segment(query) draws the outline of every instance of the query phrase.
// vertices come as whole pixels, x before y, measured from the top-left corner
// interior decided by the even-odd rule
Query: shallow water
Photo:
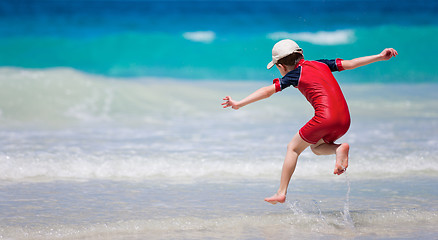
[[[158,239],[181,238],[200,239],[211,238],[266,239],[298,237],[304,239],[324,238],[333,239],[345,238],[388,239],[396,238],[425,239],[433,239],[437,232],[435,227],[438,222],[437,207],[437,195],[436,178],[398,178],[382,180],[352,180],[348,206],[349,211],[345,212],[344,204],[346,200],[347,185],[342,176],[342,181],[295,180],[289,194],[286,204],[271,205],[263,202],[263,198],[275,188],[277,182],[254,180],[211,182],[199,181],[188,183],[178,183],[166,181],[118,181],[98,180],[82,182],[63,181],[32,183],[2,183],[1,192],[2,203],[1,233],[4,238],[12,237],[18,239],[45,239],[49,238],[70,239],[84,238],[89,239]],[[347,212],[350,218],[344,217]]]
[[[434,239],[436,233],[438,198],[437,186],[438,168],[437,148],[438,112],[435,93],[438,87],[433,84],[414,85],[394,84],[342,85],[351,111],[352,127],[340,141],[349,142],[351,146],[348,176],[333,176],[334,156],[316,157],[308,149],[301,155],[289,189],[287,204],[272,206],[262,200],[276,191],[287,142],[312,114],[312,108],[294,88],[278,94],[269,99],[237,111],[220,108],[221,98],[227,94],[238,97],[243,96],[250,90],[263,86],[262,82],[207,82],[166,80],[160,83],[149,79],[115,79],[89,75],[66,69],[53,69],[42,71],[4,68],[0,80],[2,95],[8,101],[1,101],[0,176],[0,237],[16,239],[116,239],[223,238],[256,239],[288,238],[369,239]],[[165,91],[168,84],[179,90]],[[63,82],[58,76],[68,76]]]

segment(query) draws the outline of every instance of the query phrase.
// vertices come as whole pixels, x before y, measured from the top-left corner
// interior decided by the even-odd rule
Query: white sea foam
[[[119,147],[113,142],[108,142],[100,146],[86,146],[66,147],[49,145],[32,146],[35,148],[45,148],[48,152],[41,150],[33,153],[29,152],[24,154],[14,153],[8,155],[0,154],[0,180],[22,181],[72,179],[108,179],[117,180],[130,179],[134,180],[157,179],[183,180],[206,179],[268,179],[275,180],[279,178],[283,157],[278,153],[270,152],[276,157],[258,159],[245,152],[232,154],[225,152],[212,152],[210,157],[200,152],[197,158],[193,153],[196,149],[166,153],[159,150],[160,146],[155,144],[148,149],[147,145],[151,141],[145,140],[143,154],[139,148],[125,144]],[[348,171],[353,179],[385,178],[416,175],[427,175],[434,176],[438,175],[438,159],[434,158],[422,159],[375,159],[371,160],[353,153]],[[300,157],[300,163],[294,175],[295,179],[333,179],[334,157],[317,157],[308,152]],[[157,156],[142,157],[150,151],[158,151]],[[90,141],[102,141],[102,139],[94,139],[90,136],[76,136],[86,138]],[[87,153],[83,148],[95,148]],[[108,148],[107,153],[102,152],[101,148]],[[238,159],[238,155],[244,155],[244,159]],[[161,148],[170,147],[162,144]]]
[[[355,34],[353,30],[338,30],[334,31],[329,31],[307,32],[292,33],[284,32],[275,32],[268,35],[268,39],[277,40],[288,38],[298,41],[302,41],[307,42],[318,45],[340,45],[353,43],[355,40]]]
[[[211,31],[198,31],[194,32],[185,32],[183,35],[184,38],[191,41],[198,42],[206,43],[210,43],[215,40],[216,36],[215,32]]]

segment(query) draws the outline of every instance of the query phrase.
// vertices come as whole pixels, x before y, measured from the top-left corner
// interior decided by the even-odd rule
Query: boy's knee
[[[290,153],[294,153],[299,156],[310,144],[305,141],[300,137],[299,133],[297,133],[292,140],[288,143],[287,148],[287,152]]]
[[[301,152],[297,149],[296,145],[292,143],[289,143],[287,146],[287,151],[290,152],[297,153],[295,154],[300,155]]]

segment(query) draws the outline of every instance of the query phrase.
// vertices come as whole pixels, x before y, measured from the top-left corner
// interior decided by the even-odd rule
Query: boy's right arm
[[[233,100],[229,95],[222,99],[226,101],[223,104],[222,102],[223,108],[231,107],[236,110],[244,106],[249,104],[269,97],[276,92],[276,89],[274,84],[272,84],[272,85],[260,88],[242,100],[241,101],[237,101]]]
[[[383,50],[380,54],[369,56],[357,58],[350,60],[344,60],[342,61],[342,65],[343,69],[347,70],[357,68],[363,66],[379,61],[388,60],[392,57],[394,57],[398,55],[397,51],[392,48],[388,48]]]

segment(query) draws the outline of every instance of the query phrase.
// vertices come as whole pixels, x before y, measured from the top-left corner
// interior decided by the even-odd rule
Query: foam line
[[[286,38],[290,38],[298,41],[302,41],[307,42],[318,45],[339,45],[350,44],[355,41],[355,32],[352,30],[337,30],[335,31],[329,31],[307,32],[290,33],[286,32],[276,32],[268,34],[268,38],[274,40],[278,40]]]

